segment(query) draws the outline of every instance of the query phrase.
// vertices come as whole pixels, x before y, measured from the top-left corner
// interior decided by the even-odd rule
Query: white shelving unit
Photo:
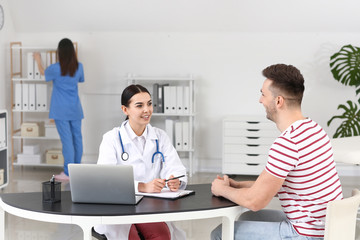
[[[189,110],[185,113],[173,113],[155,112],[158,110],[154,110],[152,116],[151,125],[158,127],[166,131],[165,123],[166,119],[173,120],[175,125],[178,122],[188,122],[189,130],[189,146],[184,149],[180,148],[176,146],[176,141],[175,130],[176,126],[174,126],[174,145],[181,159],[186,166],[187,164],[188,171],[190,176],[195,172],[194,168],[195,158],[194,136],[195,114],[195,86],[193,77],[191,75],[184,77],[160,77],[138,76],[131,74],[127,76],[128,85],[133,84],[138,84],[142,85],[148,89],[153,98],[154,98],[153,89],[154,91],[154,84],[173,86],[178,87],[176,86],[188,87],[189,91]],[[166,101],[164,95],[163,98],[164,102]],[[172,135],[168,133],[171,136]]]
[[[222,169],[222,173],[227,174],[259,175],[264,168],[267,161],[268,152],[273,142],[280,134],[277,129],[274,123],[262,116],[229,116],[223,119],[223,150]]]
[[[27,68],[27,54],[30,52],[44,52],[56,55],[56,48],[23,46],[21,42],[11,42],[10,45],[11,91],[11,139],[11,165],[46,166],[57,166],[62,167],[62,165],[45,164],[45,162],[37,163],[17,163],[17,154],[22,153],[24,145],[33,144],[40,144],[40,155],[41,153],[44,161],[45,159],[45,149],[56,148],[61,148],[60,140],[59,138],[42,136],[36,137],[27,137],[21,136],[21,124],[28,121],[32,122],[36,121],[37,122],[41,121],[45,122],[49,121],[48,117],[50,102],[50,97],[51,84],[47,83],[43,78],[29,78]],[[35,84],[47,84],[48,88],[47,106],[45,110],[24,110],[15,108],[15,84],[21,84],[22,87],[24,83]],[[74,43],[76,51],[77,51],[77,43]]]
[[[5,188],[8,184],[8,178],[9,174],[8,165],[9,167],[8,160],[8,115],[6,110],[0,110],[0,163],[1,175],[1,179],[0,188]]]

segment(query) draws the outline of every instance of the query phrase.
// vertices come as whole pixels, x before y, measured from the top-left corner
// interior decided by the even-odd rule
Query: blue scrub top
[[[45,71],[45,77],[46,81],[53,81],[53,88],[51,98],[49,118],[59,120],[78,120],[84,118],[83,112],[80,100],[78,93],[78,82],[84,82],[84,76],[83,65],[79,62],[78,68],[73,77],[68,75],[64,76],[61,76],[61,71],[59,63],[51,64]]]

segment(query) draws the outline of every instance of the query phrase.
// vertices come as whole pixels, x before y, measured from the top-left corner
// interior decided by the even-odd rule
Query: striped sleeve
[[[298,163],[299,155],[296,144],[283,135],[277,138],[270,148],[269,153],[268,159],[265,170],[276,177],[280,178],[285,179],[289,172],[295,168]]]

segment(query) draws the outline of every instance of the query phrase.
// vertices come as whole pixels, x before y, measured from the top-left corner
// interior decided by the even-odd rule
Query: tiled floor
[[[74,225],[57,224],[30,220],[17,217],[11,215],[7,215],[6,240],[64,240],[68,239],[75,240],[82,240],[82,232],[80,228]],[[6,188],[1,190],[2,193],[9,192],[24,192],[41,191],[41,182],[49,180],[53,174],[57,174],[60,170],[59,168],[48,168],[15,167],[13,171],[10,171],[10,180],[9,184]],[[217,226],[221,222],[221,218],[214,218],[205,220],[183,221],[176,222],[177,225],[187,232],[187,240],[196,240],[209,239],[211,230]],[[341,177],[345,197],[350,197],[351,189],[355,188],[360,188],[360,176],[354,177]],[[189,179],[189,184],[206,183],[211,183],[216,176],[216,173],[198,173]],[[281,209],[276,198],[266,208]],[[255,179],[254,176],[235,176],[236,179],[243,180],[250,180]],[[357,239],[360,239],[360,223],[358,223],[357,230]],[[63,190],[69,189],[68,184],[62,185]]]

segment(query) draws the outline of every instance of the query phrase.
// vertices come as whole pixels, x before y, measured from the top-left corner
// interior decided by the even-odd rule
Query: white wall
[[[258,102],[261,86],[264,79],[261,74],[262,69],[271,64],[278,63],[293,64],[301,70],[305,78],[306,86],[303,108],[305,115],[317,121],[332,135],[337,127],[335,121],[330,128],[325,124],[332,116],[340,113],[337,109],[338,105],[350,99],[355,101],[355,89],[344,87],[333,79],[329,67],[329,57],[347,43],[359,46],[360,33],[216,33],[140,33],[99,32],[95,33],[17,33],[13,40],[21,40],[24,45],[40,45],[56,47],[58,40],[66,36],[79,43],[79,57],[85,68],[85,82],[81,89],[82,93],[120,93],[126,85],[125,77],[129,73],[144,75],[171,75],[192,74],[196,77],[197,93],[197,125],[196,129],[197,151],[200,170],[221,171],[222,141],[222,118],[227,115],[240,114],[264,114],[263,108]],[[120,110],[119,102],[115,95],[104,98],[87,96],[82,98],[85,111],[84,132],[85,152],[92,153],[97,150],[103,132],[122,122],[122,117],[118,112],[109,117],[106,113]],[[87,116],[104,118],[101,126],[94,129],[94,122]],[[109,104],[109,99],[113,99],[114,104]],[[103,113],[99,117],[97,110]]]

